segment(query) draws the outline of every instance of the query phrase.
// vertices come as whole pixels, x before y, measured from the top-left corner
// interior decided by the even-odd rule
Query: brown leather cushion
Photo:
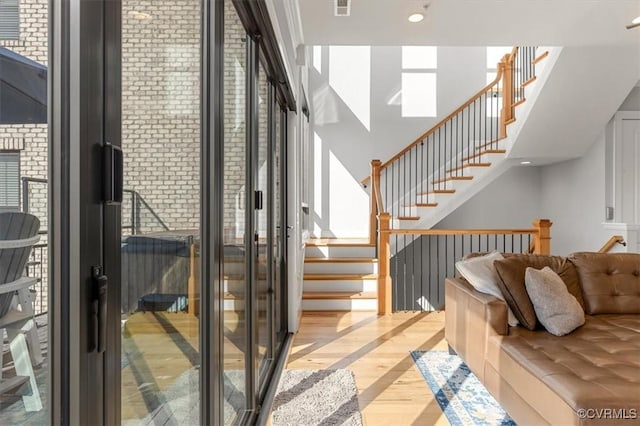
[[[541,414],[551,409],[546,403],[549,399],[545,391],[555,394],[576,412],[580,409],[620,408],[628,410],[640,408],[640,315],[600,315],[586,317],[586,324],[567,336],[557,337],[543,331],[530,331],[519,327],[511,328],[509,336],[500,336],[500,351],[496,353],[490,352],[487,359],[525,400]],[[530,381],[522,382],[516,371],[508,371],[506,360],[499,358],[506,355],[519,367],[531,373],[544,387]],[[619,421],[606,424],[626,424]]]
[[[640,254],[634,253],[588,253],[583,252],[571,254],[569,261],[575,265],[581,282],[586,313],[591,315],[598,314],[640,314]]]
[[[578,275],[573,264],[567,261],[565,257],[553,256],[529,255],[514,255],[502,260],[498,260],[494,263],[499,279],[497,283],[507,303],[520,322],[522,326],[530,330],[534,330],[538,323],[534,309],[525,287],[525,274],[527,266],[537,269],[541,269],[547,266],[560,276],[569,291],[578,301],[584,309],[584,304]]]

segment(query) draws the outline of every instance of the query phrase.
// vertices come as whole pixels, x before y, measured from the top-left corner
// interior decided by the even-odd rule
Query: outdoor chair
[[[24,276],[25,269],[32,247],[38,240],[39,221],[37,217],[26,213],[0,213],[0,364],[0,395],[11,392],[18,393],[22,396],[26,411],[39,411],[42,406],[32,364],[41,364],[42,358],[33,309],[34,294],[29,287],[36,283],[36,278]],[[5,331],[15,370],[15,376],[4,378],[2,364],[5,345],[3,329]],[[29,348],[24,334],[28,334]]]

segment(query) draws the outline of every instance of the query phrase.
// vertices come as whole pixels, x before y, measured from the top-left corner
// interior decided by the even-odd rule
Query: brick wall
[[[199,225],[200,125],[200,2],[195,0],[184,1],[162,0],[151,2],[140,0],[123,1],[122,56],[122,141],[124,156],[124,187],[138,192],[170,229],[197,229]]]
[[[178,2],[167,0],[149,2],[145,0],[127,0],[123,2],[122,56],[122,141],[125,165],[124,187],[138,192],[162,220],[172,229],[196,229],[199,223],[200,127],[200,2],[193,0]],[[245,133],[245,109],[246,35],[230,2],[225,2],[225,121],[225,183],[224,226],[226,234],[236,236],[244,225]],[[0,126],[0,149],[19,149],[21,156],[21,174],[26,177],[47,178],[47,124],[22,125]],[[0,41],[1,45],[47,66],[47,38],[48,0],[23,0],[21,4],[21,35],[18,41]],[[34,185],[31,209],[46,221],[46,191]],[[126,198],[123,207],[123,222],[130,222],[130,203]],[[264,135],[266,122],[262,121],[260,132]],[[149,215],[143,215],[143,219],[152,222]]]

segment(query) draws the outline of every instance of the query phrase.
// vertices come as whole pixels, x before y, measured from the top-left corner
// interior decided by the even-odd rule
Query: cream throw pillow
[[[492,262],[496,260],[504,259],[500,252],[494,251],[486,255],[475,257],[469,259],[456,262],[455,266],[459,273],[463,277],[479,292],[492,295],[504,301],[504,297],[497,284],[498,277]],[[508,323],[511,327],[520,324],[511,310],[507,305],[508,313]]]
[[[540,270],[528,267],[525,273],[525,286],[532,303],[539,322],[552,334],[559,336],[566,335],[585,323],[584,311],[574,296],[569,293],[566,286],[560,277],[548,266]]]

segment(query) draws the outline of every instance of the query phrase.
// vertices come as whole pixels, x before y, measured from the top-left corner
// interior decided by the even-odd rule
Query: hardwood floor
[[[360,407],[365,425],[369,426],[380,425],[449,425],[447,421],[423,378],[414,364],[409,351],[414,350],[447,350],[444,338],[444,312],[420,313],[397,313],[390,316],[379,317],[373,312],[304,312],[300,329],[294,340],[287,364],[287,369],[317,369],[348,368],[354,372],[358,389]]]

